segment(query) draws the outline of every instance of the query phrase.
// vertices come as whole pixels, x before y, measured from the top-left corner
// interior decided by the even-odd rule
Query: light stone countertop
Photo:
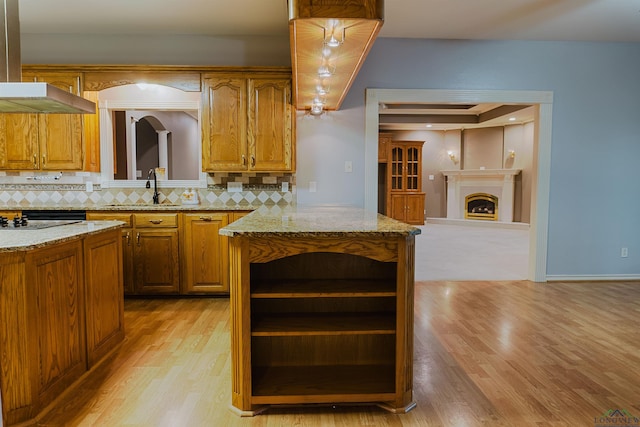
[[[77,223],[41,229],[0,229],[0,252],[6,252],[27,251],[44,247],[54,244],[68,241],[113,229],[122,227],[124,223],[120,221],[82,221]]]
[[[348,236],[352,237],[360,235],[371,237],[375,235],[386,236],[397,235],[418,235],[422,231],[418,228],[376,213],[357,208],[325,206],[313,207],[309,206],[299,207],[281,208],[259,208],[246,216],[226,226],[219,231],[220,235],[231,237],[239,236],[262,237],[275,236],[294,237],[308,237],[315,236],[338,237]]]
[[[11,205],[0,206],[0,210],[7,211],[49,210],[83,210],[88,212],[95,211],[194,211],[251,211],[257,208],[255,205],[241,204],[195,204],[197,205],[163,203],[155,205],[150,203],[139,203],[123,204],[113,203],[111,204],[70,204],[17,206]]]

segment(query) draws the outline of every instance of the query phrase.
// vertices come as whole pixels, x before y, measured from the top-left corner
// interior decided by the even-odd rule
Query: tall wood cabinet
[[[420,141],[391,141],[388,145],[387,153],[386,194],[386,215],[395,219],[412,224],[419,225],[424,224],[425,193],[422,192],[422,149],[424,142]]]
[[[215,73],[205,73],[202,77],[202,103],[204,107],[202,117],[202,158],[203,170],[208,172],[225,171],[245,172],[250,171],[291,171],[295,170],[294,135],[294,115],[291,100],[291,81],[290,76],[260,78],[240,75],[223,75]]]

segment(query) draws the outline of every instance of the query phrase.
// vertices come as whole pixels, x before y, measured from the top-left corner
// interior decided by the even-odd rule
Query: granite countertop
[[[109,204],[89,204],[85,205],[75,204],[42,205],[18,206],[0,206],[0,210],[9,211],[42,210],[84,210],[88,212],[93,211],[251,211],[256,209],[256,206],[240,204],[233,205],[217,204],[198,204],[194,205],[163,203],[155,205],[151,203],[134,203],[126,204],[113,203]]]
[[[122,227],[124,223],[120,221],[81,221],[73,224],[64,225],[41,229],[0,229],[0,252],[5,252],[26,251],[44,247],[49,245],[68,241],[98,233],[108,230]]]
[[[418,235],[422,231],[418,228],[376,213],[357,208],[345,207],[322,207],[315,207],[260,208],[239,220],[222,228],[220,234],[228,237],[243,236],[259,237],[278,236],[296,237],[325,236],[329,237],[356,236],[361,235],[370,237],[374,235]]]

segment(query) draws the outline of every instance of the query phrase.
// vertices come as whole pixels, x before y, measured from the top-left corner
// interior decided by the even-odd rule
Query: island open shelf
[[[279,233],[277,228],[264,232],[251,232],[252,220],[260,213],[253,213],[223,230],[229,233],[231,270],[232,407],[241,415],[251,416],[273,405],[363,403],[375,404],[393,412],[406,412],[415,406],[412,395],[414,243],[414,228],[381,216],[376,218],[388,227],[390,220],[399,230],[390,232],[329,232],[325,230],[300,233]],[[237,228],[247,219],[244,232]],[[295,220],[303,219],[298,212]],[[286,226],[292,226],[289,216]]]

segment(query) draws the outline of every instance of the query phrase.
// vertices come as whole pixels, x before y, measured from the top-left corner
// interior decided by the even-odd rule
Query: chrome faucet
[[[150,178],[153,173],[154,187],[153,200],[153,204],[159,204],[159,195],[157,187],[157,178],[156,173],[154,168],[153,168],[149,170],[146,183],[146,188],[150,189]]]

